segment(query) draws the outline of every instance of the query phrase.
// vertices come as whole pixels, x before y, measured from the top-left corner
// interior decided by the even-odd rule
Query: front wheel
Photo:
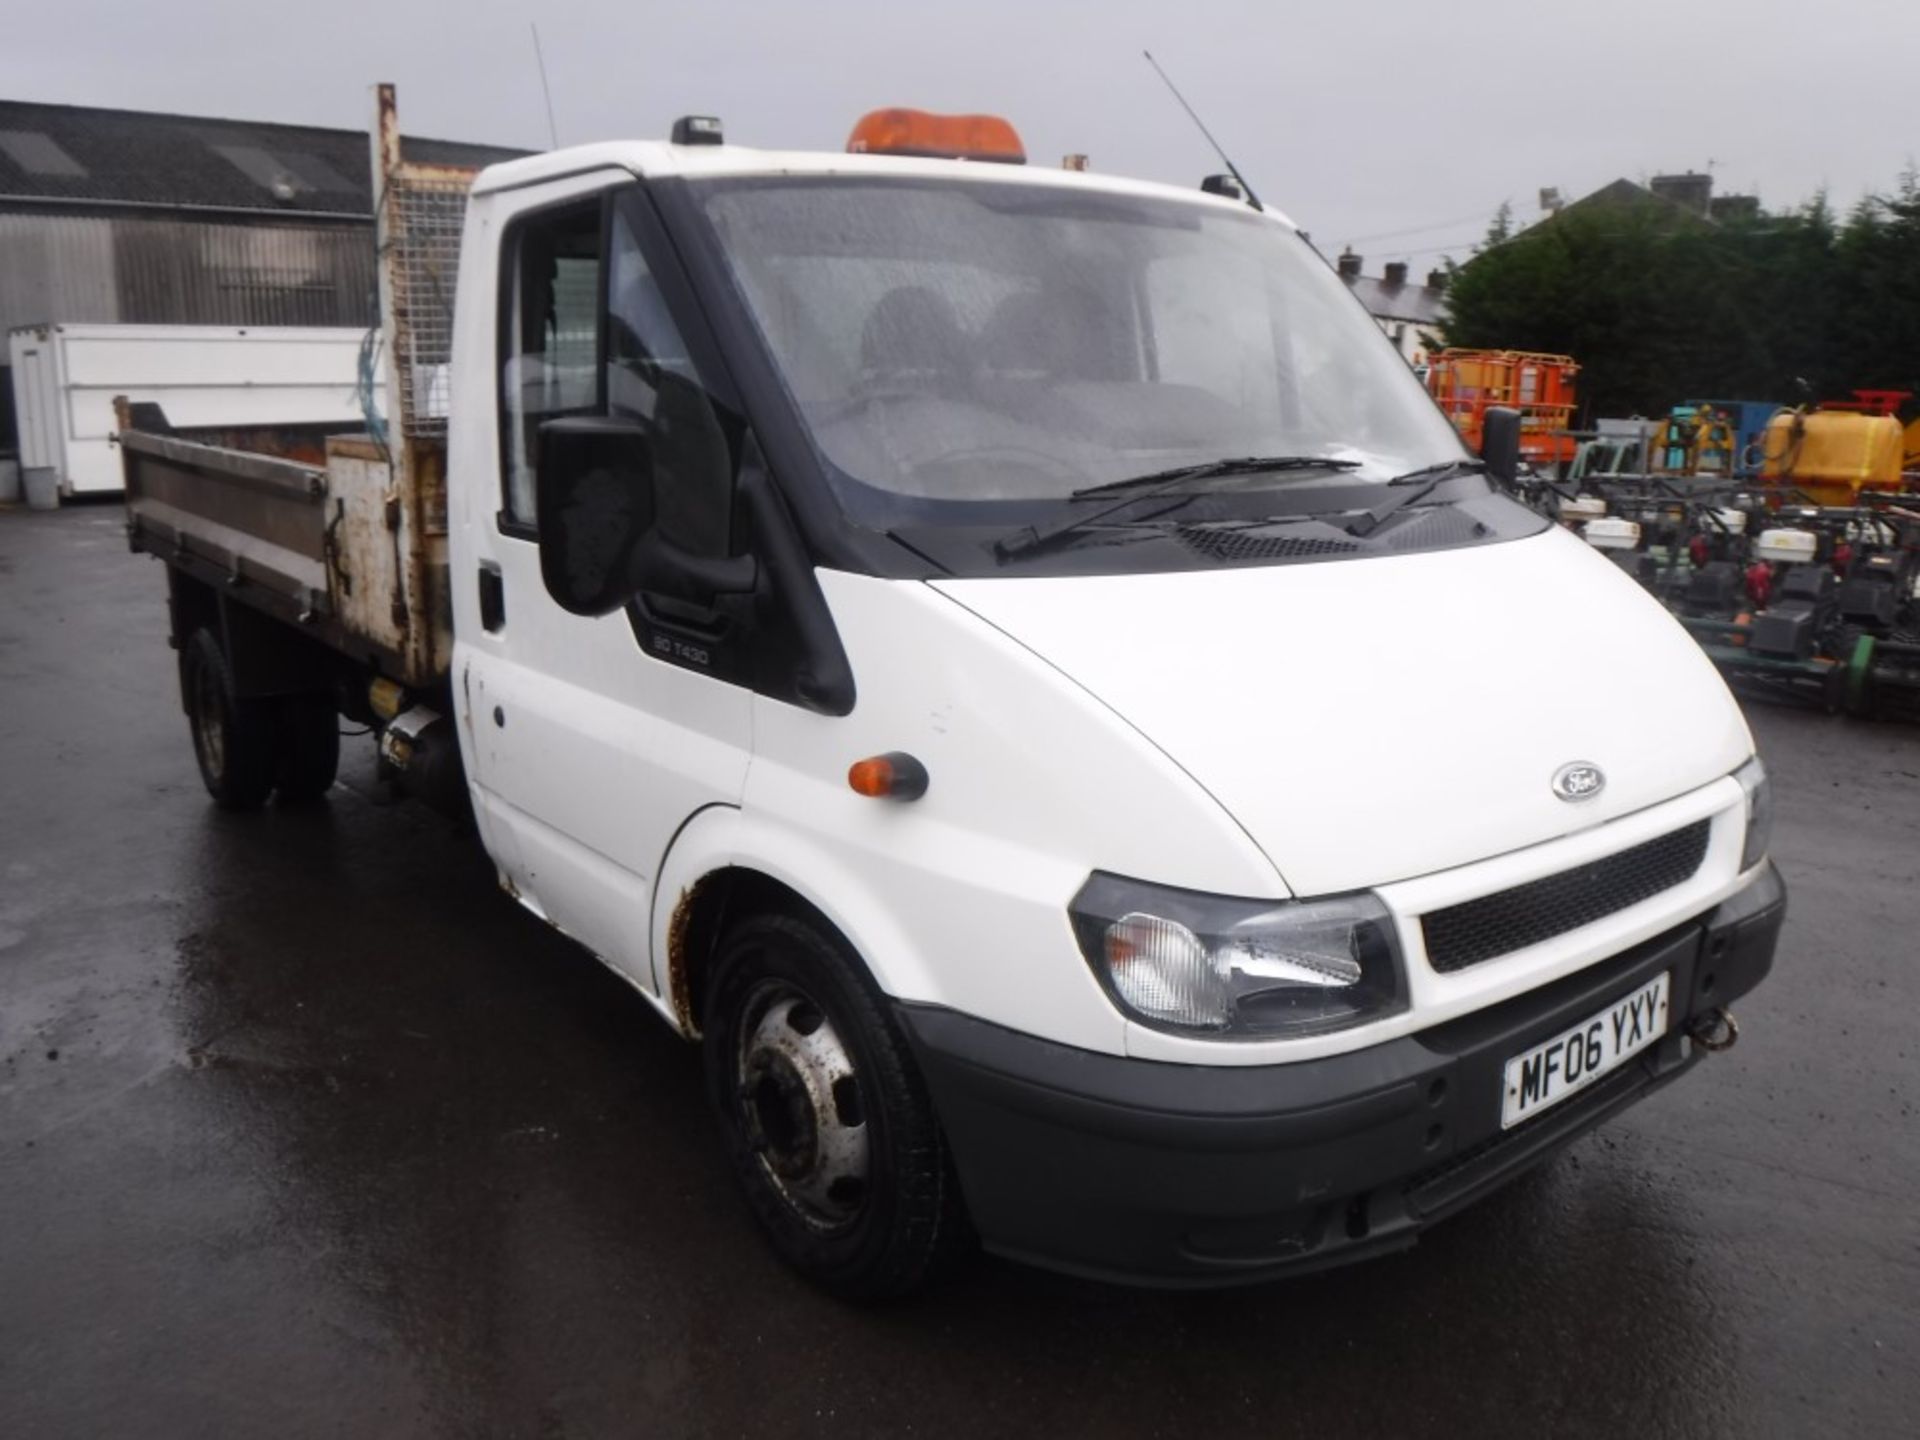
[[[908,1048],[878,993],[839,938],[808,919],[776,914],[746,920],[729,933],[722,947],[710,992],[703,1045],[709,1089],[734,1170],[759,1221],[783,1259],[823,1287],[851,1299],[902,1295],[921,1286],[958,1248],[966,1229],[963,1207],[940,1128]]]

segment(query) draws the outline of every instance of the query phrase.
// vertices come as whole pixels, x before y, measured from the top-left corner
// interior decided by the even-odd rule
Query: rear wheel
[[[209,629],[196,629],[183,651],[181,665],[182,692],[200,772],[208,792],[222,808],[251,811],[263,805],[274,787],[276,760],[274,715],[271,701],[237,696],[230,667],[220,643]]]
[[[331,787],[337,775],[339,755],[339,729],[337,712],[331,694],[322,692],[290,695],[278,700],[275,733],[275,787],[282,802],[299,803],[315,801]]]
[[[837,936],[807,919],[776,914],[745,920],[724,941],[710,991],[703,1045],[709,1088],[737,1177],[759,1221],[784,1259],[821,1286],[850,1298],[878,1298],[918,1289],[959,1247],[966,1228],[962,1203],[936,1117],[908,1048],[881,997]]]

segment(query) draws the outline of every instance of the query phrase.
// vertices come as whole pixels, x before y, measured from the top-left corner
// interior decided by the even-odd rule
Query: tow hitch
[[[1686,1032],[1691,1040],[1711,1054],[1732,1049],[1739,1037],[1739,1027],[1731,1011],[1723,1008],[1717,1008],[1698,1016],[1689,1022]]]

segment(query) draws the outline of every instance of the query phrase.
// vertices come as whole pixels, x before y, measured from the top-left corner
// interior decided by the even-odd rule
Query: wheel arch
[[[182,655],[195,632],[203,629],[212,634],[220,646],[238,694],[247,698],[334,692],[344,675],[344,659],[318,639],[170,565],[168,569],[171,643]]]
[[[747,914],[786,913],[813,919],[840,935],[883,994],[927,994],[926,968],[897,917],[863,881],[798,837],[747,819],[737,808],[716,806],[695,814],[674,838],[662,865],[653,903],[652,942],[657,993],[666,1000],[673,1023],[688,1037],[698,1039],[711,963],[729,923]]]

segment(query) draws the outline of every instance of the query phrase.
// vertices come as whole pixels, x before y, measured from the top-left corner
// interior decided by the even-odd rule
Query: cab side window
[[[561,416],[594,413],[601,408],[599,379],[602,207],[598,199],[524,217],[510,229],[505,241],[501,305],[501,445],[503,461],[502,527],[530,532],[535,520],[534,482],[541,422]]]
[[[605,383],[606,414],[636,422],[646,431],[652,460],[656,522],[664,539],[694,554],[715,557],[728,554],[731,494],[741,428],[737,417],[724,416],[704,384],[629,217],[617,208],[609,226]]]
[[[663,539],[699,556],[728,556],[732,486],[744,436],[743,419],[709,390],[672,313],[662,275],[648,256],[644,217],[635,219],[645,197],[629,190],[526,215],[508,230],[504,243],[500,321],[502,529],[529,538],[534,534],[540,426],[552,418],[590,414],[630,420],[645,432],[651,461],[656,526]]]

